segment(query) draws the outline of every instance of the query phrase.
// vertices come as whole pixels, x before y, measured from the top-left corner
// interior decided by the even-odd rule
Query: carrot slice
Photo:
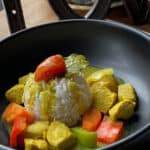
[[[88,131],[96,131],[97,128],[100,123],[102,116],[101,112],[93,108],[89,110],[84,114],[82,121],[82,128],[83,128]]]
[[[17,118],[21,116],[26,118],[27,124],[28,124],[32,123],[34,118],[32,114],[29,112],[22,106],[15,103],[10,103],[6,108],[3,113],[2,116],[2,118],[6,123],[13,124],[14,120]]]

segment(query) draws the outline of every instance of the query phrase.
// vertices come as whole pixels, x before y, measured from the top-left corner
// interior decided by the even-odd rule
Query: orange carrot
[[[2,118],[6,123],[13,124],[14,120],[19,117],[23,117],[26,118],[27,123],[29,124],[33,122],[33,115],[29,112],[22,106],[15,103],[10,103],[6,108],[3,113],[2,116]]]
[[[2,118],[4,121],[12,126],[12,129],[10,133],[10,146],[15,148],[15,147],[19,146],[23,146],[25,144],[23,143],[24,139],[23,134],[27,127],[27,125],[31,124],[33,122],[34,118],[32,114],[33,113],[28,112],[24,107],[15,103],[10,103],[6,108],[3,113],[2,116]]]
[[[101,112],[93,108],[92,108],[86,112],[83,116],[82,123],[82,128],[86,129],[88,131],[96,131],[97,128],[100,123],[102,116]]]

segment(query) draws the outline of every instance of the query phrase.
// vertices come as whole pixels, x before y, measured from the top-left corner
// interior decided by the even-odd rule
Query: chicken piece
[[[23,103],[22,98],[23,93],[24,89],[24,85],[22,84],[17,84],[15,85],[6,91],[5,94],[6,97],[9,102],[14,102],[18,104],[22,104]]]
[[[97,89],[97,92],[93,91],[92,90],[93,96],[93,106],[99,110],[101,112],[105,114],[107,114],[110,108],[114,105],[116,101],[117,95],[115,92],[111,92],[108,88],[104,87]]]
[[[25,141],[25,150],[49,150],[49,146],[47,142],[45,140],[39,139],[32,139],[26,138]]]
[[[81,75],[82,73],[85,79],[86,79],[93,73],[100,70],[99,68],[91,66],[87,66],[87,67],[82,69],[81,71]]]
[[[90,87],[93,92],[94,93],[98,93],[96,92],[100,90],[100,88],[105,87],[106,87],[113,92],[117,92],[118,86],[117,82],[113,76],[111,75],[107,75],[105,76],[104,76],[99,80],[95,82],[91,85],[90,86]]]
[[[136,101],[136,96],[135,91],[133,87],[130,83],[124,83],[126,84],[122,84],[118,86],[118,100],[120,101],[127,100]]]
[[[112,68],[108,68],[104,69],[101,69],[93,73],[89,76],[88,76],[86,80],[89,85],[90,85],[95,82],[99,81],[102,77],[110,75],[111,77],[113,75],[114,71]]]
[[[55,93],[50,92],[49,90],[44,90],[46,91],[41,91],[39,97],[39,101],[36,101],[35,106],[37,106],[33,108],[38,108],[38,110],[40,114],[40,119],[43,120],[51,120],[53,111],[53,106],[55,106],[56,100],[56,98]]]
[[[36,139],[41,138],[42,140],[45,133],[46,132],[47,132],[49,124],[49,122],[47,121],[37,121],[27,127],[27,129],[25,133],[25,138],[32,138]]]
[[[134,113],[134,109],[136,105],[136,103],[130,100],[125,100],[121,101],[114,105],[109,111],[110,118],[113,120],[122,119],[126,120],[130,118]]]
[[[71,131],[64,123],[58,121],[55,121],[51,122],[51,123],[48,128],[47,136],[47,140],[49,143],[52,150],[64,150],[70,147],[75,143],[75,139],[72,132]]]

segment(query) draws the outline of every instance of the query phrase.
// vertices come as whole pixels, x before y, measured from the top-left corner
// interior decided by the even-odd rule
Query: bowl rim
[[[22,31],[18,31],[15,33],[13,33],[0,41],[0,46],[3,43],[5,43],[10,40],[11,40],[15,37],[20,36],[18,35],[25,34],[27,32],[32,32],[32,30],[35,30],[39,28],[49,27],[57,25],[63,25],[71,23],[79,23],[84,24],[88,22],[88,23],[93,24],[100,24],[106,26],[108,26],[116,28],[120,28],[121,30],[125,30],[130,32],[136,34],[136,35],[141,37],[150,43],[150,36],[141,30],[130,26],[123,23],[121,23],[114,21],[110,20],[106,20],[88,19],[63,19],[65,20],[56,21],[39,25],[31,27],[24,29],[20,30]],[[102,148],[96,148],[96,150],[106,150],[110,148],[114,148],[124,143],[126,143],[126,144],[138,137],[142,135],[148,130],[150,129],[150,122],[146,124],[138,130],[133,133],[132,134],[125,137],[112,144],[106,146]],[[7,150],[13,150],[12,148],[5,146],[1,144],[0,145],[0,149]]]
[[[16,32],[11,34],[6,37],[5,37],[0,40],[0,44],[7,41],[7,40],[11,40],[10,39],[15,37],[16,36],[20,36],[18,35],[24,34],[28,32],[32,32],[32,30],[35,30],[41,28],[54,26],[59,25],[63,25],[71,23],[71,24],[74,23],[84,23],[82,24],[89,22],[87,23],[94,24],[100,24],[106,26],[110,26],[114,28],[119,28],[123,30],[124,30],[137,34],[139,36],[143,37],[144,39],[149,41],[150,43],[150,33],[148,33],[142,30],[143,29],[136,28],[132,26],[119,22],[108,19],[102,20],[93,19],[87,18],[89,19],[78,18],[80,19],[65,19],[57,21],[50,22],[34,26],[33,26],[17,31]]]

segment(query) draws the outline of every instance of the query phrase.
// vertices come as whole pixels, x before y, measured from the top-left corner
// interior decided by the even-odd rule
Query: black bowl
[[[54,54],[59,53],[65,56],[69,55],[71,53],[75,53],[84,54],[88,58],[92,65],[100,67],[113,67],[115,71],[115,75],[120,77],[127,82],[131,82],[134,86],[136,90],[138,98],[138,106],[135,115],[130,120],[126,122],[126,127],[127,135],[122,139],[115,143],[105,147],[104,149],[122,149],[131,148],[134,144],[137,145],[148,135],[150,126],[150,91],[149,93],[150,85],[150,71],[149,67],[150,61],[150,37],[149,37],[140,31],[125,25],[113,22],[106,21],[86,20],[68,20],[62,21],[56,23],[52,23],[36,27],[23,31],[17,33],[0,42],[0,64],[1,68],[0,81],[0,93],[1,99],[0,112],[2,112],[7,104],[4,94],[5,90],[7,89],[17,82],[18,77],[29,72],[34,70],[37,64],[42,60],[48,56]],[[8,136],[4,130],[1,123],[0,130],[0,149],[8,149],[3,147],[8,145]]]

